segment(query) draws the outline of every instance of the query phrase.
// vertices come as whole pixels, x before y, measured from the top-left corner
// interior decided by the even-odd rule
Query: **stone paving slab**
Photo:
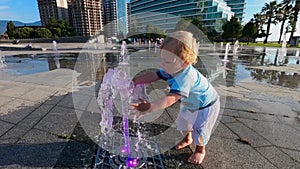
[[[59,135],[71,135],[72,132],[78,120],[77,117],[75,110],[75,109],[68,108],[59,106],[57,106],[54,108],[43,118],[41,120],[34,128],[46,131]]]
[[[1,144],[0,147],[1,158],[0,162],[0,166],[6,168],[51,168],[56,162],[59,155],[61,151],[64,147],[65,143],[64,141],[52,135],[47,134],[47,133],[36,130],[32,130],[26,134],[17,144]]]
[[[275,145],[281,147],[292,149],[299,151],[300,150],[300,146],[299,142],[300,138],[300,132],[291,127],[290,126],[278,123],[270,122],[262,122],[254,120],[244,119],[239,119],[241,122],[258,133],[265,138],[270,142]]]
[[[7,121],[16,124],[37,108],[39,105],[34,103],[34,102],[29,101],[20,99],[16,99],[12,101],[5,105],[0,107],[0,114],[1,112],[0,120]]]
[[[290,125],[290,126],[299,130],[300,128],[300,121],[299,114],[297,118],[286,117],[282,117],[278,116],[277,118],[279,119],[280,123]]]
[[[239,137],[237,133],[230,128],[223,124],[224,123],[219,123],[218,126],[213,133],[213,136],[215,136],[226,139],[230,139],[235,140],[239,139]]]
[[[296,161],[299,163],[300,163],[300,152],[298,151],[292,150],[281,148],[280,149],[291,157]]]
[[[2,121],[0,121],[1,130],[0,131],[0,136],[4,134],[5,133],[14,126],[14,124]]]
[[[221,138],[219,137],[213,137],[208,144],[207,149],[207,153],[206,158],[202,165],[204,169],[205,168],[212,168],[221,169],[219,168],[230,169],[242,168],[244,169],[263,168],[274,169],[278,167],[269,162],[269,160],[265,158],[258,152],[249,145],[241,143],[235,140]]]
[[[269,146],[271,147],[265,147],[257,148],[257,149],[263,156],[269,160],[279,168],[295,168],[293,169],[299,168],[300,164],[300,163],[296,161],[288,155],[282,151],[278,148],[274,146]]]
[[[34,89],[34,88],[23,86],[13,86],[15,87],[11,87],[5,90],[4,89],[2,93],[1,91],[1,95],[7,96],[16,97],[16,98],[21,96],[29,92],[33,89]]]
[[[0,168],[90,168],[93,164],[97,141],[96,136],[99,129],[100,114],[96,99],[98,86],[94,87],[89,81],[80,84],[81,86],[72,91],[72,86],[79,75],[68,69],[58,69],[53,71],[17,77],[1,77],[0,84]],[[207,147],[207,155],[202,165],[191,165],[187,161],[194,147],[190,146],[179,151],[170,149],[162,155],[166,169],[172,168],[225,168],[300,168],[300,163],[300,110],[300,91],[289,89],[282,87],[247,82],[242,82],[233,86],[224,86],[223,81],[216,80],[216,88],[220,92],[223,112],[221,122],[215,130]],[[167,125],[169,130],[173,130],[176,135],[168,134],[162,135],[161,139],[167,140],[169,144],[175,144],[182,135],[176,131],[175,121],[177,117],[178,103],[169,108],[159,117],[155,118],[151,132],[162,133]],[[159,66],[159,57],[144,58],[143,63],[136,58],[132,64],[136,66],[128,70],[133,77],[139,70],[147,68],[155,68]],[[153,99],[166,91],[166,83],[159,83],[150,86],[148,92],[153,92]],[[249,143],[240,141],[240,138],[248,139]],[[145,57],[148,51],[144,51]],[[159,88],[158,92],[153,90]],[[158,125],[167,124],[165,126]]]
[[[257,133],[241,123],[230,123],[225,125],[228,126],[230,130],[235,132],[234,133],[238,135],[239,138],[242,138],[248,141],[251,146],[256,147],[267,146],[272,145],[269,141],[264,138],[258,133]]]
[[[255,112],[243,111],[238,111],[239,115],[239,117],[247,119],[257,120],[264,121],[275,122],[279,122],[281,121],[277,118],[279,117],[274,115],[276,114],[270,113],[272,114],[259,113]]]
[[[4,105],[15,99],[15,98],[7,96],[1,96],[0,94],[0,106]]]

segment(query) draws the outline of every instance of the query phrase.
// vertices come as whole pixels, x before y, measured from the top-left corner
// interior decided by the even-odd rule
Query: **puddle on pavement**
[[[228,57],[229,61],[226,65],[226,82],[228,87],[244,81],[254,81],[259,83],[276,85],[290,88],[300,90],[300,75],[294,72],[283,71],[265,69],[260,67],[267,66],[274,66],[282,68],[287,65],[299,65],[299,51],[295,50],[288,50],[285,57],[279,56],[278,52],[276,48],[253,48],[249,49],[245,49],[239,50],[237,54],[232,54],[231,50]],[[78,54],[72,53],[68,53],[64,54],[48,54],[26,55],[5,56],[5,66],[0,69],[1,71],[10,75],[19,76],[49,71],[60,68],[70,69],[74,70],[78,56]],[[118,53],[109,53],[91,54],[87,53],[85,59],[89,61],[84,64],[99,64],[104,55],[105,57],[105,64],[99,67],[100,70],[94,70],[97,74],[96,80],[101,80],[101,79],[108,68],[117,66],[118,58]],[[221,50],[216,51],[210,50],[203,50],[200,53],[200,62],[196,65],[199,69],[203,68],[210,69],[207,65],[201,63],[201,55],[216,55],[223,59],[225,51]],[[75,69],[81,73],[81,81],[92,79],[94,79],[89,77],[90,71]],[[219,63],[215,65],[213,69],[219,69],[224,70],[223,65]],[[205,71],[200,71],[204,74],[208,73]],[[218,71],[221,77],[222,73]]]
[[[275,48],[264,48],[256,50],[242,50],[235,55],[228,56],[230,61],[225,66],[230,69],[226,72],[228,73],[227,80],[233,80],[229,78],[233,78],[234,80],[231,85],[233,85],[239,82],[253,81],[264,84],[269,84],[286,87],[298,90],[300,90],[300,74],[298,73],[300,69],[299,60],[299,51],[295,50],[289,51],[288,50],[285,57],[279,56],[280,55]],[[286,70],[286,66],[294,66],[299,68],[292,70],[290,69]],[[269,69],[270,66],[275,66],[276,70]],[[220,55],[221,60],[224,55]],[[228,81],[227,85],[231,83]]]
[[[18,76],[31,74],[50,71],[55,69],[62,68],[73,69],[76,62],[77,54],[73,54],[69,53],[71,54],[63,54],[59,56],[55,54],[49,54],[25,55],[21,55],[5,56],[5,66],[0,69],[0,70],[9,75]]]

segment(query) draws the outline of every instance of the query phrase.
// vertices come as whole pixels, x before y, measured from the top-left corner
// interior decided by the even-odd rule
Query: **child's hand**
[[[151,104],[145,100],[141,100],[140,98],[141,103],[134,103],[130,105],[132,106],[137,110],[143,112],[149,110],[151,106]]]
[[[130,105],[135,109],[139,111],[137,115],[137,119],[140,119],[145,113],[146,115],[146,111],[150,109],[151,105],[150,103],[145,100],[141,100],[140,99],[141,103],[134,103]]]

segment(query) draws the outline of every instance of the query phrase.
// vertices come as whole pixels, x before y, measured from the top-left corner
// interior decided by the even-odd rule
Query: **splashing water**
[[[127,49],[127,46],[125,41],[122,41],[121,49],[120,54],[120,63],[118,64],[124,65],[128,65],[129,57]]]
[[[281,49],[279,49],[278,61],[281,65],[284,61],[284,57],[285,58],[287,54],[286,45],[287,44],[286,39],[286,32],[284,32],[283,40]]]
[[[5,67],[5,56],[3,55],[1,55],[1,50],[0,53],[0,68]]]
[[[283,40],[282,44],[282,48],[286,48],[287,43],[286,40],[286,32],[284,32]]]
[[[123,70],[117,68],[115,69],[109,69],[105,75],[99,91],[97,101],[99,105],[100,109],[102,113],[101,116],[102,118],[100,123],[101,129],[101,134],[105,137],[111,137],[113,134],[113,122],[114,100],[120,98],[121,98],[121,111],[123,126],[123,136],[125,140],[125,145],[120,148],[121,153],[125,154],[127,157],[126,163],[127,167],[134,167],[138,165],[138,161],[139,157],[132,157],[130,145],[129,130],[129,126],[128,117],[132,110],[128,109],[131,102],[135,102],[140,99],[148,100],[145,89],[144,85],[137,85],[135,88],[131,80]],[[134,119],[134,122],[137,126],[138,141],[135,145],[135,150],[139,150],[139,143],[143,141],[142,131],[140,131],[139,122]]]
[[[60,67],[60,61],[59,63],[60,53],[58,51],[57,47],[57,43],[54,39],[52,43],[53,43],[53,50],[55,53],[54,54],[54,58],[55,64],[58,70]]]
[[[99,91],[97,101],[99,105],[100,109],[102,113],[101,116],[101,120],[100,124],[101,128],[101,132],[104,136],[104,137],[109,135],[110,134],[111,134],[113,118],[113,113],[112,115],[113,109],[113,100],[112,85],[111,87],[114,71],[113,69],[109,69],[107,73],[105,75],[102,82],[101,87]]]
[[[223,42],[220,43],[220,48],[223,49]]]
[[[54,39],[53,41],[53,50],[56,51],[57,51],[57,43]]]
[[[234,44],[233,53],[236,54],[238,49],[239,49],[239,41],[237,39],[236,42]]]
[[[228,52],[230,47],[230,43],[227,43],[226,45],[224,58],[223,58],[222,62],[228,62],[229,61],[228,58]]]

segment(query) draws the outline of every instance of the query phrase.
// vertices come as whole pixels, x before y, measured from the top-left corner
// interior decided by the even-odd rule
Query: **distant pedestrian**
[[[31,49],[32,49],[32,43],[30,42],[26,47],[26,48]]]

